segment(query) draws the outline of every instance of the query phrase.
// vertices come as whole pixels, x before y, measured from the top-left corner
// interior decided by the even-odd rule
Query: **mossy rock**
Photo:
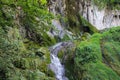
[[[64,52],[65,54],[64,50],[60,50],[58,53],[59,60],[60,58],[61,60],[64,56]]]
[[[119,51],[120,45],[120,38],[119,40],[120,35],[118,35],[120,31],[120,27],[115,27],[117,28],[113,28],[109,29],[102,33],[97,33],[93,34],[90,38],[81,42],[80,43],[76,49],[74,58],[72,58],[66,63],[67,73],[66,73],[69,79],[72,80],[114,80],[119,80],[120,78],[120,61],[119,57],[120,49]],[[74,64],[72,67],[71,64],[74,63]]]
[[[42,10],[39,3],[38,5],[38,2],[29,0],[27,2],[19,1],[15,2],[14,0],[9,1],[7,0],[1,0],[0,3],[1,3],[0,8],[1,12],[0,13],[0,61],[1,65],[0,66],[0,80],[55,80],[54,77],[50,75],[51,73],[48,74],[48,65],[50,62],[50,56],[48,48],[46,47],[45,46],[51,45],[54,43],[54,39],[52,39],[48,36],[46,32],[50,29],[51,25],[50,24],[51,15],[47,10],[46,6],[42,5]],[[43,53],[43,55],[39,54],[36,55],[36,51],[38,53]],[[37,15],[36,12],[37,10],[38,14],[42,14],[41,15]],[[36,21],[36,17],[40,19]],[[35,7],[33,4],[33,3],[36,5]],[[43,10],[43,6],[45,7]],[[43,16],[45,16],[44,18],[43,20]],[[42,46],[44,46],[44,47],[45,48],[41,47]],[[38,50],[41,49],[41,51]]]
[[[92,34],[95,33],[99,32],[96,27],[91,24],[81,16],[80,17],[81,21],[83,30],[84,32],[88,32]]]

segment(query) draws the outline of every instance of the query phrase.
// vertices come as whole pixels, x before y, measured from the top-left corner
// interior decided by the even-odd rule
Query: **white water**
[[[56,77],[57,80],[68,80],[68,79],[65,75],[65,71],[63,63],[62,65],[58,57],[57,56],[58,52],[63,48],[67,47],[71,45],[71,42],[61,42],[51,47],[50,49],[51,55],[50,53],[51,59],[51,64],[49,66],[50,69],[55,73]]]

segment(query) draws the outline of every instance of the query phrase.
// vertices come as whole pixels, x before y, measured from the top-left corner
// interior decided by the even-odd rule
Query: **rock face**
[[[90,1],[84,0],[79,0],[75,1],[71,0],[50,0],[49,10],[53,13],[54,13],[54,15],[60,14],[63,17],[67,17],[69,18],[73,16],[75,17],[75,15],[78,19],[78,16],[76,15],[80,15],[82,16],[99,30],[106,29],[104,28],[109,28],[115,26],[119,26],[120,24],[120,11],[118,10],[111,10],[106,8],[100,9],[96,6],[94,5],[93,1],[89,0]]]
[[[59,37],[61,40],[64,36],[65,32],[61,25],[62,24],[58,21],[60,20],[54,20],[56,19],[52,20],[52,25],[55,25],[53,26],[57,29],[51,32],[54,36],[55,36],[55,35]],[[56,33],[56,31],[57,31],[57,32]]]
[[[82,4],[81,2],[79,5],[80,9],[80,15],[81,13],[83,17],[87,20],[93,25],[96,26],[97,29],[101,30],[102,29],[109,28],[115,26],[119,26],[120,24],[120,11],[116,10],[111,10],[103,8],[102,10],[98,9],[98,7],[93,4],[91,3],[93,2],[88,2],[86,1],[85,3],[84,0]],[[84,3],[84,7],[83,4],[83,3]]]

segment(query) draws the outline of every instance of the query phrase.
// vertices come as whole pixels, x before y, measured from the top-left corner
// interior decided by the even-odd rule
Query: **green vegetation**
[[[74,48],[69,49],[69,48],[62,49],[59,53],[58,56],[65,64],[66,68],[66,73],[67,77],[71,80],[120,80],[120,34],[119,36],[120,31],[120,27],[112,28],[107,30],[102,33],[98,33],[99,31],[92,25],[83,18],[79,13],[77,9],[73,9],[76,8],[76,2],[73,0],[67,0],[65,1],[66,5],[66,14],[65,18],[62,17],[58,15],[59,19],[63,18],[66,25],[65,29],[68,29],[71,33],[70,37],[67,34],[63,37],[65,38],[59,40],[58,36],[51,37],[48,33],[50,31],[55,28],[51,25],[51,21],[54,17],[55,18],[47,9],[47,5],[49,0],[0,0],[0,80],[55,80],[55,77],[53,72],[48,68],[48,64],[50,64],[50,53],[48,49],[50,46],[55,44],[60,41],[69,41],[71,36],[72,37],[79,38],[76,40],[72,39],[72,41],[74,41],[77,46],[77,47],[74,51]],[[100,8],[108,7],[111,9],[119,9],[119,5],[117,4],[120,4],[118,0],[94,0],[94,4],[101,6]]]
[[[109,9],[120,9],[120,4],[119,6],[120,2],[119,0],[93,0],[93,3],[97,5],[100,9],[105,8],[105,7]]]
[[[76,36],[81,34],[82,33],[87,32],[91,34],[96,33],[94,32],[98,32],[98,30],[92,25],[81,16],[79,12],[79,8],[77,6],[79,5],[75,3],[78,1],[68,0],[67,0],[65,1],[66,5],[66,17],[65,15],[66,19],[65,18],[66,22],[64,22],[68,25],[67,28],[76,35]]]
[[[115,27],[117,28],[112,28],[100,34],[101,33],[96,33],[93,35],[92,35],[90,39],[80,42],[80,45],[76,48],[75,55],[75,56],[68,60],[67,59],[66,65],[67,71],[66,71],[70,80],[114,80],[120,80],[120,70],[119,72],[120,66],[120,58],[119,60],[120,54],[119,56],[120,50],[119,51],[120,45],[120,37],[119,33],[120,31],[120,27]],[[72,66],[70,65],[74,63],[74,65]]]
[[[50,54],[48,48],[43,46],[48,46],[55,43],[55,39],[54,38],[50,38],[47,33],[51,27],[51,25],[50,21],[53,17],[47,10],[46,3],[48,2],[45,0],[40,0],[38,3],[38,0],[28,0],[26,1],[22,0],[18,1],[14,0],[1,0],[0,3],[1,4],[0,7],[1,12],[0,13],[0,80],[55,80],[54,75],[48,68],[48,64],[50,63]]]

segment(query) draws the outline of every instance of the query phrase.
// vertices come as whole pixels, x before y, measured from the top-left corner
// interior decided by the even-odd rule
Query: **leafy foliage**
[[[54,42],[54,39],[50,38],[46,32],[49,31],[49,30],[51,26],[50,20],[51,20],[53,16],[48,12],[46,7],[47,1],[45,0],[9,0],[0,0],[0,11],[1,9],[0,16],[0,64],[0,80],[43,80],[56,80],[53,78],[54,74],[48,70],[47,66],[50,62],[50,55],[48,49],[44,48],[44,52],[40,50],[41,48],[40,43],[43,47],[43,43],[45,45],[49,45],[53,43]],[[38,43],[39,41],[39,45]]]
[[[119,73],[120,65],[120,58],[119,60],[120,54],[119,56],[120,50],[119,51],[120,45],[120,37],[119,33],[120,31],[120,27],[117,27],[109,29],[104,32],[100,34],[101,33],[96,33],[92,35],[90,39],[80,42],[79,46],[76,49],[74,58],[70,58],[72,59],[70,60],[68,65],[67,66],[67,70],[66,72],[70,75],[66,75],[68,76],[70,80],[113,80],[114,77],[114,80],[119,80],[120,78],[120,71]],[[73,63],[75,64],[72,66],[70,66]],[[71,60],[74,59],[74,61],[72,62]],[[69,65],[69,68],[68,66]],[[73,72],[70,72],[71,71]]]
[[[46,32],[48,32],[49,31],[51,27],[51,23],[50,21],[53,17],[54,16],[50,13],[48,11],[46,6],[47,2],[46,0],[25,0],[27,1],[22,0],[18,1],[14,0],[9,1],[7,0],[1,0],[0,3],[1,1],[0,11],[1,9],[0,16],[1,16],[0,19],[0,25],[5,28],[8,27],[15,27],[19,28],[22,33],[20,33],[24,36],[22,37],[26,37],[34,41],[43,44],[41,45],[46,45],[46,44],[50,45],[51,43],[55,43],[55,40],[50,38]]]

